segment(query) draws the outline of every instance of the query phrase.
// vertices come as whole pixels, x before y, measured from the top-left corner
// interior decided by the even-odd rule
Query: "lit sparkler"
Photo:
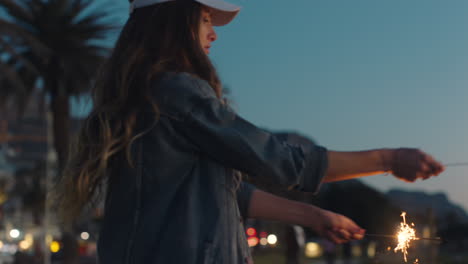
[[[416,240],[417,238],[416,239],[415,229],[406,223],[405,215],[406,217],[406,212],[402,212],[401,217],[403,218],[403,222],[400,224],[400,228],[397,234],[398,241],[398,245],[394,250],[394,252],[400,251],[399,250],[403,253],[405,262],[407,262],[407,253],[408,255],[407,249],[409,248],[411,240]],[[414,223],[410,224],[414,227]]]
[[[411,226],[406,223],[406,212],[402,212],[401,217],[403,218],[403,222],[400,223],[400,227],[396,235],[376,234],[372,234],[366,233],[365,235],[369,237],[392,238],[397,238],[398,244],[394,250],[395,253],[400,250],[403,253],[405,262],[407,262],[407,256],[408,252],[407,251],[410,245],[410,242],[414,240],[421,240],[436,241],[441,242],[446,241],[439,237],[434,238],[430,237],[424,237],[422,238],[416,237],[414,226],[414,223],[411,223]],[[419,259],[415,259],[414,264],[420,264]],[[387,250],[390,251],[392,247],[388,247]]]

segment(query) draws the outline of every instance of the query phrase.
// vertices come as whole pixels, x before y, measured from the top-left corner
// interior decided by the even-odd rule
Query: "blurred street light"
[[[259,239],[256,237],[249,237],[248,239],[248,243],[249,247],[253,247],[257,245],[259,243]]]
[[[305,248],[305,256],[309,258],[313,258],[320,257],[322,254],[322,249],[318,243],[314,242],[307,242]]]
[[[20,235],[20,231],[17,229],[12,229],[9,234],[10,236],[10,237],[14,238],[18,238]]]
[[[272,234],[270,234],[267,238],[268,243],[271,245],[275,245],[277,243],[277,239],[276,235]]]
[[[80,239],[87,240],[89,239],[89,233],[87,232],[82,232],[80,236],[82,238]]]
[[[52,253],[56,253],[60,250],[60,246],[59,242],[55,241],[51,241],[53,242],[50,245],[50,250]]]

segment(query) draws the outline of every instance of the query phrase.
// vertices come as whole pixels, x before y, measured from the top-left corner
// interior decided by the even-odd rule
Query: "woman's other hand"
[[[440,174],[445,169],[443,165],[428,154],[418,149],[410,148],[401,148],[392,150],[389,158],[387,158],[387,163],[390,170],[393,175],[399,179],[403,181],[409,182],[413,182],[418,179],[422,179],[424,180],[429,178],[432,176],[436,176]]]
[[[363,239],[365,232],[365,230],[360,227],[352,220],[342,215],[331,212],[326,210],[320,209],[319,213],[318,213],[316,218],[310,220],[308,226],[311,228],[321,236],[335,243],[339,244],[348,242],[351,240]]]

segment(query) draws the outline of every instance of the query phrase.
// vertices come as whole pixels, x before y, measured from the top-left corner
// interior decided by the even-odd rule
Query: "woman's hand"
[[[310,224],[306,225],[312,229],[321,236],[326,238],[331,241],[338,244],[347,242],[351,240],[362,239],[364,236],[365,230],[360,227],[352,220],[342,215],[334,213],[333,212],[317,208],[319,209],[315,217],[310,217],[313,219],[307,219]]]
[[[387,157],[387,165],[394,176],[403,181],[409,182],[413,182],[418,179],[422,179],[424,180],[437,175],[441,173],[445,168],[441,163],[436,161],[433,157],[426,153],[418,149],[408,148],[400,148],[392,151],[389,158]]]

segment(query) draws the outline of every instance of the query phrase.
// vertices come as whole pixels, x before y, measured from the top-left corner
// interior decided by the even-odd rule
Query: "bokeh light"
[[[249,236],[255,236],[256,234],[256,230],[253,228],[249,228],[246,230],[246,234]]]
[[[52,241],[50,245],[50,251],[53,253],[57,253],[60,249],[60,243],[56,241]]]
[[[9,234],[10,236],[10,237],[14,238],[18,238],[20,235],[20,231],[17,229],[12,229]]]
[[[259,241],[260,240],[256,237],[249,237],[248,239],[248,243],[249,247],[253,247],[257,245],[258,245]]]
[[[322,254],[322,249],[318,243],[314,242],[308,242],[305,247],[305,256],[309,258],[313,258],[320,257]]]
[[[86,240],[88,240],[90,236],[88,232],[82,232],[80,235],[81,239]]]
[[[275,245],[277,243],[277,239],[276,235],[272,234],[270,234],[267,238],[268,243],[272,245]]]

